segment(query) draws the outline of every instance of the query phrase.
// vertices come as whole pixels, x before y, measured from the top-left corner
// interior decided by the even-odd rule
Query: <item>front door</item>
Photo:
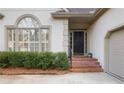
[[[74,32],[73,35],[73,54],[78,54],[76,55],[80,54],[84,54],[84,32]]]

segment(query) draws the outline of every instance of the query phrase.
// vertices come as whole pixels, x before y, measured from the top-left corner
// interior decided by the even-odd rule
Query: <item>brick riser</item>
[[[81,68],[83,69],[79,68],[71,68],[70,71],[73,72],[103,72],[103,69],[99,68]]]
[[[92,58],[72,58],[73,61],[98,61],[98,59]]]
[[[90,58],[82,56],[73,56],[72,59],[72,66],[71,64],[72,68],[71,67],[70,71],[75,72],[103,72],[103,70],[101,66],[100,65],[100,64],[97,59],[93,58]]]
[[[98,67],[102,68],[101,67],[100,65],[73,65],[72,63],[72,68],[100,68]]]

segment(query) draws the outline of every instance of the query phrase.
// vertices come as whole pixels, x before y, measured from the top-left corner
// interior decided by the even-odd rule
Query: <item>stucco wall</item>
[[[110,9],[104,14],[92,25],[88,31],[88,51],[93,53],[93,56],[97,58],[98,58],[98,59],[103,67],[104,69],[104,61],[105,63],[104,55],[105,51],[104,46],[104,39],[107,32],[113,28],[114,28],[120,25],[124,24],[124,9],[114,8],[115,9]]]
[[[4,14],[6,16],[1,20],[0,21],[0,51],[6,50],[5,47],[6,47],[5,44],[6,41],[4,37],[5,33],[5,25],[14,25],[17,19],[21,16],[25,14],[31,14],[37,17],[40,21],[42,25],[49,25],[51,28],[51,43],[50,41],[51,46],[50,50],[54,52],[62,51],[64,50],[63,45],[63,33],[64,29],[63,20],[56,20],[52,18],[51,13],[56,11],[60,9],[54,8],[52,9],[48,8],[46,9],[0,9],[0,13]]]

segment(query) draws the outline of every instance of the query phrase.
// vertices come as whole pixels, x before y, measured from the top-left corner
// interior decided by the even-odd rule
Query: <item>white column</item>
[[[63,23],[64,28],[63,35],[63,46],[64,50],[68,55],[68,51],[69,41],[68,42],[69,38],[68,40],[69,36],[68,32],[69,34],[68,29],[68,20],[64,20]]]

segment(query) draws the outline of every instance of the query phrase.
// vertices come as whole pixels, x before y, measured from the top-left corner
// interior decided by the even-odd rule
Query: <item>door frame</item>
[[[70,30],[70,32],[69,32],[69,39],[70,39],[70,33],[72,33],[72,54],[74,54],[74,32],[84,32],[84,39],[83,39],[84,40],[84,54],[83,55],[85,55],[86,54],[86,44],[88,44],[86,43],[87,41],[86,39],[87,39],[85,35],[86,35],[87,31],[86,30]],[[69,43],[70,44],[70,42]],[[86,39],[85,39],[86,38]],[[70,40],[69,40],[70,41]]]

